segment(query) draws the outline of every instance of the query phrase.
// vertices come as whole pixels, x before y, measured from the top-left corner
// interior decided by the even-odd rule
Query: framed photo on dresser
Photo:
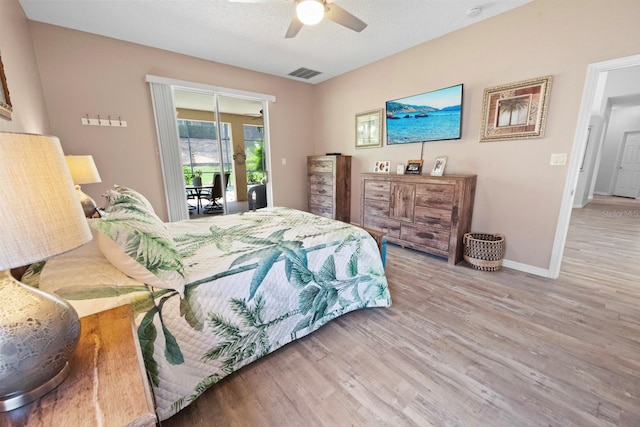
[[[441,176],[444,174],[445,164],[446,166],[447,157],[440,157],[435,159],[433,168],[430,175],[433,176]]]
[[[423,160],[409,160],[406,167],[405,172],[407,174],[421,174],[423,164]]]

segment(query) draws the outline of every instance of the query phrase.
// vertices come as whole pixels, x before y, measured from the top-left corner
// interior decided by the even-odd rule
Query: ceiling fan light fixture
[[[324,15],[324,5],[322,1],[314,0],[302,0],[297,3],[296,7],[296,11],[298,19],[303,23],[307,25],[314,25],[320,22]]]

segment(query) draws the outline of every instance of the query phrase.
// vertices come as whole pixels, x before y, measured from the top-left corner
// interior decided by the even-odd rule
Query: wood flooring
[[[371,308],[350,313],[331,322],[305,338],[292,343],[226,377],[180,413],[164,422],[163,426],[613,426],[640,426],[640,201],[599,196],[585,208],[574,210],[560,276],[556,281],[504,268],[496,272],[479,272],[462,263],[452,268],[446,261],[389,244],[386,270],[393,302],[392,308]]]

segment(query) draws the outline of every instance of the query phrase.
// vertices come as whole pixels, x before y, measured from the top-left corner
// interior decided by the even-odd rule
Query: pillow
[[[151,286],[166,289],[173,289],[183,295],[185,282],[182,258],[167,230],[165,225],[155,214],[146,200],[141,196],[137,197],[131,194],[139,194],[120,186],[119,189],[108,190],[106,196],[110,203],[106,210],[108,217],[96,220],[91,226],[99,231],[97,240],[102,253],[114,266],[127,275]]]
[[[107,191],[106,197],[110,204],[129,203],[145,208],[155,215],[154,209],[149,201],[141,194],[130,188],[118,185],[114,185],[114,188]]]

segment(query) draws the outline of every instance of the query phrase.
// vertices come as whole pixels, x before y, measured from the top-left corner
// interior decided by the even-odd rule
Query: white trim
[[[168,85],[178,88],[188,89],[190,90],[197,89],[209,92],[215,92],[221,95],[231,95],[248,99],[261,100],[276,102],[276,98],[275,95],[264,94],[260,93],[227,88],[200,83],[181,80],[150,75],[146,75],[145,81],[151,83],[156,83]]]
[[[587,68],[587,74],[573,143],[561,207],[558,219],[549,268],[547,277],[558,278],[567,236],[579,173],[580,164],[586,148],[586,135],[588,128],[599,75],[602,72],[633,66],[640,66],[640,54],[622,58],[590,64]]]
[[[553,277],[550,271],[546,269],[525,264],[505,259],[503,259],[502,264],[503,267],[509,268],[527,273],[533,274],[539,276],[550,278],[557,278],[557,276]]]

